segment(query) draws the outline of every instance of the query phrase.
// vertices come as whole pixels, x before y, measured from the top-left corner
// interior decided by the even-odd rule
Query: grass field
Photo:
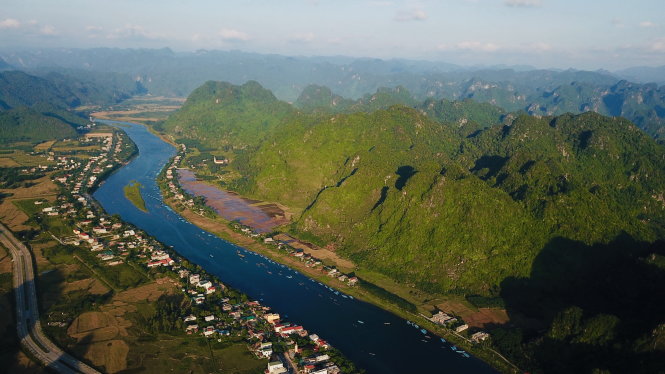
[[[130,181],[130,183],[124,187],[124,194],[127,199],[131,202],[139,209],[147,213],[147,209],[145,205],[145,202],[142,197],[140,191],[141,184],[136,181]]]
[[[18,208],[26,214],[26,215],[31,216],[39,212],[45,207],[50,206],[49,204],[36,205],[35,202],[43,199],[25,199],[23,200],[13,200],[12,203]]]
[[[34,146],[34,150],[38,152],[41,152],[49,150],[56,142],[56,140],[52,140],[50,141],[46,141],[38,144]]]

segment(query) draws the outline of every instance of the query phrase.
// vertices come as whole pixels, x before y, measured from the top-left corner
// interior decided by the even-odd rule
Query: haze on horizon
[[[466,65],[531,65],[539,68],[618,69],[634,66],[665,66],[665,22],[660,15],[665,14],[665,4],[662,0],[608,1],[540,0],[335,0],[287,0],[276,2],[265,0],[229,1],[139,0],[69,0],[65,3],[45,0],[5,0],[0,15],[0,49],[117,47],[122,48],[171,48],[177,51],[192,51],[200,49],[240,50],[249,52],[317,56],[339,55],[361,57],[420,59]]]

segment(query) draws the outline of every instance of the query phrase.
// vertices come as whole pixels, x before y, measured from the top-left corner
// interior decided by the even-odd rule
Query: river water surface
[[[140,155],[108,178],[93,195],[109,214],[120,214],[122,219],[139,227],[166,245],[172,246],[179,254],[218,277],[222,282],[247,294],[286,318],[284,319],[301,325],[311,333],[315,333],[339,349],[360,367],[372,374],[417,373],[496,373],[491,367],[474,357],[465,358],[451,350],[450,345],[429,334],[425,335],[402,319],[371,304],[339,295],[299,273],[216,237],[187,222],[163,203],[156,179],[162,168],[175,153],[174,147],[158,138],[141,125],[124,123],[123,129],[138,146]],[[123,187],[133,180],[139,181],[148,212],[142,212],[124,197]],[[246,256],[237,256],[238,250]]]

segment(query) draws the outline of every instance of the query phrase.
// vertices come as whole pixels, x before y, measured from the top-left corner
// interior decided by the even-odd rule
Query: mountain
[[[229,185],[250,196],[284,203],[302,215],[295,223],[295,229],[311,233],[361,263],[426,289],[447,292],[455,290],[490,294],[507,274],[526,274],[537,251],[556,236],[591,244],[607,240],[624,232],[639,240],[652,241],[665,236],[663,203],[657,198],[665,188],[664,150],[629,121],[594,114],[535,117],[522,114],[507,114],[498,108],[468,100],[459,102],[429,100],[412,108],[399,105],[380,110],[330,114],[298,112],[253,82],[240,86],[209,82],[193,93],[181,110],[167,122],[166,130],[176,136],[194,139],[210,147],[227,151],[241,150],[234,166],[242,177]],[[414,266],[393,266],[408,257]],[[315,88],[322,98],[332,97],[325,89]],[[423,266],[416,274],[410,271],[417,266]],[[261,113],[274,119],[267,123]],[[474,123],[460,132],[460,126]]]
[[[664,123],[663,89],[647,82],[663,83],[659,68],[638,68],[612,73],[605,71],[556,70],[530,69],[523,67],[464,67],[438,62],[369,59],[342,57],[295,57],[228,51],[214,51],[200,50],[195,52],[177,53],[169,49],[97,49],[51,49],[5,52],[0,57],[9,63],[32,74],[43,75],[45,71],[55,71],[71,78],[96,76],[93,87],[106,86],[110,83],[116,87],[115,92],[105,98],[123,99],[124,94],[143,93],[171,96],[186,96],[208,80],[226,81],[239,85],[252,80],[271,90],[277,98],[294,103],[296,107],[305,110],[312,104],[320,110],[320,105],[306,100],[315,91],[308,91],[308,86],[329,87],[328,101],[335,105],[326,112],[341,113],[357,110],[346,108],[340,97],[357,100],[382,90],[403,89],[412,96],[400,104],[411,105],[411,100],[422,101],[429,98],[436,100],[463,100],[468,98],[501,107],[507,112],[524,111],[539,115],[559,115],[569,112],[576,114],[591,111],[613,116],[624,116],[654,137],[663,141]],[[620,81],[626,77],[639,83]],[[72,90],[81,99],[80,91]]]
[[[32,143],[36,143],[47,140],[69,138],[75,137],[78,134],[72,125],[79,125],[69,121],[58,114],[53,112],[42,112],[26,107],[20,107],[12,109],[0,111],[0,143],[8,143],[20,141],[27,141]]]
[[[367,94],[356,100],[346,99],[333,93],[328,87],[315,85],[310,85],[305,88],[293,105],[305,111],[324,113],[340,113],[371,112],[380,109],[385,109],[398,104],[411,106],[416,104],[416,100],[408,90],[400,86],[393,88],[382,87],[378,88],[374,94]]]
[[[640,67],[633,67],[624,69],[614,72],[614,74],[623,78],[627,80],[639,83],[648,83],[653,82],[661,85],[665,83],[665,65],[661,66],[655,67],[648,67],[644,66]]]
[[[0,141],[5,142],[23,141],[38,142],[45,140],[71,137],[76,134],[75,128],[88,123],[81,114],[74,112],[75,107],[85,104],[97,104],[113,102],[129,96],[129,91],[125,91],[110,83],[105,86],[97,73],[94,77],[83,75],[77,78],[57,73],[50,73],[43,77],[33,76],[20,71],[6,71],[0,73]]]
[[[13,70],[15,70],[15,68],[14,68],[4,60],[1,57],[0,59],[0,71]]]
[[[66,87],[54,83],[46,79],[30,75],[20,71],[7,71],[0,73],[0,107],[6,109],[21,106],[31,106],[38,103],[43,102],[59,107],[66,108],[76,106],[80,104],[80,99]]]
[[[357,102],[337,97],[324,87],[309,87],[297,102],[303,112],[282,103],[255,82],[242,86],[209,82],[192,94],[167,129],[173,135],[191,138],[228,155],[231,161],[224,186],[249,197],[285,204],[295,216],[288,230],[346,256],[365,269],[383,274],[403,284],[441,295],[454,294],[502,303],[511,317],[511,324],[491,327],[492,345],[527,371],[553,373],[578,372],[658,372],[664,368],[658,357],[665,347],[665,294],[660,286],[665,280],[665,149],[628,120],[594,113],[535,116],[509,112],[485,103],[428,99],[411,107],[396,105],[371,111]],[[273,111],[280,107],[278,119],[266,126],[257,126],[261,111]],[[344,112],[336,107],[344,102]],[[354,104],[362,109],[353,113]]]
[[[277,100],[273,94],[255,82],[249,82],[241,86],[237,86],[227,83],[209,81],[192,92],[188,99],[181,109],[170,117],[163,125],[163,129],[172,134],[182,141],[193,140],[205,147],[211,147],[227,149],[244,149],[255,146],[268,134],[287,117],[295,114],[296,110],[288,104]]]

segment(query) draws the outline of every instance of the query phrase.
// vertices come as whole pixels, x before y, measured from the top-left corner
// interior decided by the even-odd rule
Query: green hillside
[[[208,147],[218,148],[241,149],[255,146],[271,131],[286,118],[295,114],[295,110],[289,105],[276,99],[273,94],[255,82],[249,82],[241,86],[209,81],[192,92],[182,109],[174,114],[164,123],[164,129],[179,138],[196,141]]]
[[[290,230],[318,243],[334,248],[364,269],[374,270],[405,284],[437,294],[450,294],[502,298],[514,325],[492,328],[494,345],[528,371],[565,373],[565,368],[611,369],[626,373],[632,362],[643,362],[647,373],[658,367],[654,350],[665,348],[663,292],[656,285],[665,281],[665,273],[649,263],[665,254],[665,220],[665,149],[628,120],[591,113],[540,117],[505,112],[497,107],[468,100],[456,102],[430,100],[410,107],[395,105],[384,110],[335,113],[323,109],[334,96],[318,87],[298,104],[309,112],[298,112],[252,84],[254,96],[248,98],[245,87],[206,83],[170,121],[182,130],[170,132],[234,154],[230,167],[237,177],[225,185],[246,196],[282,203],[295,213]],[[237,112],[261,119],[261,109],[280,107],[279,120],[261,128],[239,116],[223,117]],[[641,310],[639,319],[630,314],[630,304]],[[226,98],[227,106],[217,102],[217,97]],[[222,96],[215,87],[225,88]]]
[[[0,111],[0,143],[6,143],[20,141],[27,141],[35,143],[47,140],[75,137],[77,133],[71,123],[58,114],[51,111],[47,114],[25,107],[21,107],[8,110]]]
[[[341,114],[301,114],[254,83],[239,86],[209,82],[193,93],[181,110],[167,122],[172,135],[190,138],[215,149],[238,149],[232,166],[241,176],[227,186],[249,196],[285,204],[299,213],[293,229],[307,232],[336,247],[356,262],[429,291],[475,293],[494,296],[507,276],[529,274],[532,260],[551,238],[561,237],[590,244],[607,242],[623,232],[638,240],[652,241],[665,236],[665,209],[659,196],[665,191],[665,150],[627,120],[604,117],[593,113],[538,118],[525,115],[508,115],[494,106],[472,102],[427,101],[417,109],[395,106],[385,110]],[[460,124],[472,126],[459,132]]]

